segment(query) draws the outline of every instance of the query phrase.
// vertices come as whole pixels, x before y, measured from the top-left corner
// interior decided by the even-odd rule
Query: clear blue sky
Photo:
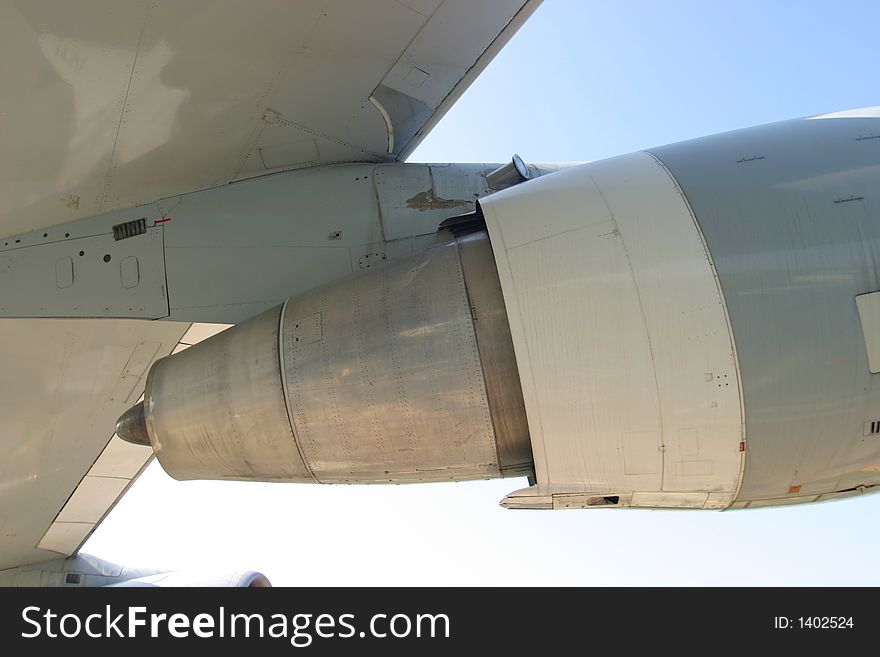
[[[514,149],[528,160],[592,160],[736,128],[841,109],[878,105],[876,28],[880,21],[880,3],[870,1],[760,0],[715,1],[707,0],[627,0],[614,2],[594,0],[547,0],[447,115],[411,159],[437,161],[478,161],[506,159]]]
[[[112,513],[85,550],[129,565],[261,569],[279,585],[361,584],[796,584],[839,585],[880,584],[880,495],[812,506],[727,513],[619,510],[551,512],[503,510],[496,504],[507,493],[526,484],[521,480],[390,487],[309,486],[204,482],[175,483],[154,464]],[[706,134],[788,118],[880,104],[876,49],[880,2],[777,0],[727,2],[547,0],[413,155],[415,161],[503,161],[516,151],[528,161],[592,160]]]

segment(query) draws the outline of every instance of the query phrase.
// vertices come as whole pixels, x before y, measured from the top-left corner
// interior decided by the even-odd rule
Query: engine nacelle
[[[396,483],[487,478],[531,473],[531,451],[518,374],[495,264],[485,231],[454,238],[449,232],[423,254],[317,288],[179,353],[157,362],[149,374],[143,403],[121,418],[118,432],[123,438],[150,444],[164,469],[176,479],[224,479],[303,482]]]
[[[169,571],[134,578],[106,585],[110,587],[125,588],[144,588],[211,587],[238,588],[269,588],[273,586],[266,576],[256,571],[238,571],[222,575],[204,574],[182,571]]]
[[[268,578],[261,573],[253,570],[242,570],[216,573],[189,571],[174,571],[152,568],[134,568],[115,564],[85,553],[80,553],[74,556],[0,571],[0,586],[9,587],[212,587],[259,588],[272,586]]]
[[[870,109],[756,127],[564,169],[481,198],[477,214],[488,232],[439,233],[437,243],[423,253],[295,296],[281,306],[156,364],[149,375],[144,405],[121,418],[120,436],[151,444],[163,466],[173,477],[335,482],[405,482],[487,478],[534,472],[534,485],[508,495],[502,503],[513,508],[631,507],[725,509],[820,501],[880,488],[880,284],[876,264],[880,259],[880,109]]]

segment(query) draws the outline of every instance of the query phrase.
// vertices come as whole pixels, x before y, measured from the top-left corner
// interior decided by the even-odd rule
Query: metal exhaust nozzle
[[[136,445],[151,446],[151,442],[147,431],[144,408],[144,402],[141,401],[123,413],[116,422],[116,433],[122,440]]]

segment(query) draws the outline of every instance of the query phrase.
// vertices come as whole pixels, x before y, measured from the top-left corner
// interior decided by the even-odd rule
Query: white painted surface
[[[96,523],[72,522],[53,523],[36,545],[37,549],[65,555],[72,554],[83,543],[94,528]],[[51,558],[55,555],[46,554],[44,558]]]
[[[724,507],[732,503],[741,474],[743,425],[735,356],[723,303],[709,259],[689,208],[668,173],[648,154],[638,153],[561,171],[492,196],[482,202],[496,256],[520,370],[536,463],[537,486],[517,493],[519,507],[527,496],[544,508],[554,493],[581,491],[622,496],[633,492],[633,506]]]
[[[872,373],[880,373],[880,291],[857,296],[856,301],[865,342],[869,368]]]
[[[181,339],[180,343],[184,345],[194,345],[227,329],[232,325],[228,324],[201,323],[193,323]]]
[[[123,441],[114,434],[110,441],[89,471],[88,476],[101,477],[121,478],[130,480],[134,479],[152,455],[152,450],[145,446],[137,445]]]
[[[124,442],[115,433],[86,474],[78,484],[39,542],[37,547],[66,555],[73,554],[114,505],[153,457],[152,448]],[[142,340],[137,345],[123,368],[122,380],[133,379],[133,389],[140,391],[143,387],[142,379],[153,362],[159,357],[166,355],[167,348],[158,343]],[[229,328],[228,324],[214,324],[194,323],[186,331],[173,351],[177,352]],[[137,400],[131,397],[127,400],[130,405],[143,399],[142,393]],[[185,324],[176,324],[177,330],[182,330]]]
[[[474,211],[475,199],[487,194],[489,190],[482,172],[489,170],[496,165],[422,165],[410,164],[405,166],[395,165],[381,165],[374,167],[372,175],[382,234],[385,240],[391,241],[414,236],[435,234],[439,223],[447,217]]]
[[[223,184],[274,169],[356,161],[382,162],[396,159],[403,148],[412,149],[424,133],[426,122],[454,101],[492,57],[495,43],[506,41],[520,23],[510,21],[526,0],[432,0],[420,2],[327,0],[230,2],[190,5],[169,0],[96,0],[86,3],[0,3],[0,59],[16,64],[4,71],[0,153],[0,236],[13,234],[159,198]],[[422,105],[425,113],[411,127],[408,142],[397,143],[389,155],[385,120],[367,98],[386,79]],[[417,87],[409,82],[414,65],[430,75]]]
[[[475,2],[471,0],[433,0],[429,12],[423,15],[431,17],[382,80],[382,84],[414,98],[432,107],[437,107],[448,93],[464,76],[490,44],[499,30],[498,24],[500,20],[509,20],[523,7],[523,0],[492,0],[488,2]]]
[[[187,328],[185,324],[128,320],[18,320],[0,319],[0,345],[3,345],[0,372],[0,414],[3,418],[3,435],[0,444],[0,534],[3,538],[0,568],[41,561],[57,556],[42,550],[68,554],[77,548],[149,457],[149,450],[140,454],[111,440],[115,418],[138,398],[143,386],[143,375],[154,359],[169,354]],[[83,492],[73,493],[87,474]]]
[[[0,240],[0,317],[117,317],[145,319],[167,318],[169,312],[162,230],[152,227],[144,234],[131,239],[114,240],[108,224],[102,233],[63,239],[61,230],[74,231],[69,227]],[[125,274],[122,265],[126,262],[132,263],[137,272],[135,283],[131,283],[131,273]]]
[[[98,523],[108,507],[107,500],[114,500],[119,496],[131,480],[119,477],[95,476],[87,473],[56,518],[56,522],[63,523]]]

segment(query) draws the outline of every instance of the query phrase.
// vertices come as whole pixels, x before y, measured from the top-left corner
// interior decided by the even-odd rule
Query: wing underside
[[[261,0],[257,2],[102,0],[62,3],[44,0],[4,0],[0,2],[0,58],[4,90],[0,100],[0,233],[10,235],[272,171],[341,162],[383,162],[404,158],[536,7],[535,0]]]

